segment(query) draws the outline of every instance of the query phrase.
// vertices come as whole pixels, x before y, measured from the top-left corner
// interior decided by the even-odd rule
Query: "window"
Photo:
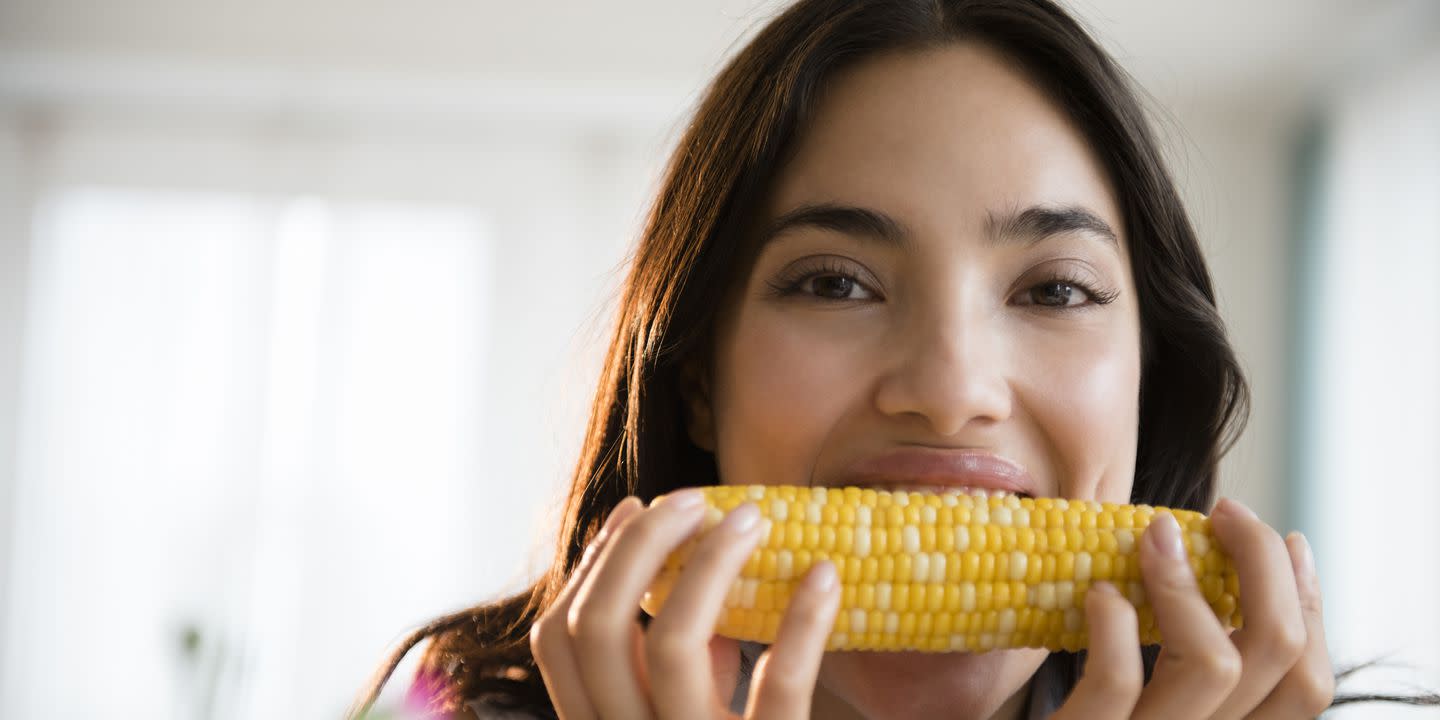
[[[1312,200],[1315,252],[1295,297],[1307,340],[1299,349],[1300,397],[1295,495],[1303,522],[1313,543],[1326,600],[1326,623],[1332,657],[1343,665],[1375,658],[1414,668],[1413,683],[1434,691],[1440,684],[1440,524],[1433,520],[1440,503],[1440,304],[1433,291],[1440,268],[1440,130],[1440,54],[1432,50],[1427,61],[1401,64],[1396,71],[1341,96],[1328,119],[1320,152],[1321,184]],[[1403,709],[1366,705],[1343,713],[1343,717],[1410,717]],[[1407,673],[1386,668],[1361,675],[1348,689],[1355,691]],[[1413,693],[1404,683],[1382,687]]]
[[[335,718],[403,629],[478,599],[473,575],[456,571],[477,561],[472,524],[482,435],[490,265],[486,226],[475,212],[451,207],[347,203],[307,197],[76,187],[42,198],[34,238],[24,352],[17,487],[0,717]]]

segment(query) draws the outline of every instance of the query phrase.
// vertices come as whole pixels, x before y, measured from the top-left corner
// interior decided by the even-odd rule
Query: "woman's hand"
[[[1086,609],[1090,630],[1090,647],[1083,676],[1055,718],[1161,718],[1169,720],[1192,718],[1313,718],[1330,705],[1335,683],[1323,631],[1320,589],[1308,543],[1298,532],[1284,539],[1240,503],[1225,498],[1217,504],[1210,518],[1216,538],[1233,560],[1239,575],[1244,628],[1227,635],[1204,599],[1182,550],[1178,527],[1169,514],[1157,514],[1142,537],[1140,559],[1144,588],[1165,642],[1149,684],[1143,684],[1135,609],[1109,584],[1096,584],[1087,596]]]
[[[617,505],[552,607],[535,623],[530,634],[531,649],[561,720],[730,717],[728,706],[738,679],[738,642],[712,635],[729,588],[760,538],[759,510],[753,503],[744,503],[703,536],[658,615],[643,630],[636,618],[640,599],[671,552],[700,527],[704,505],[698,490],[683,490],[658,499],[648,509],[632,496]],[[747,709],[747,718],[808,718],[812,693],[824,648],[840,599],[833,563],[825,562],[813,565],[782,619],[776,641],[761,657],[755,669]]]

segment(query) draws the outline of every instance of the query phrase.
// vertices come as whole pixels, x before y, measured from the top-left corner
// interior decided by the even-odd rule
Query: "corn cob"
[[[795,585],[814,562],[829,558],[837,567],[842,599],[826,648],[832,650],[980,651],[1024,647],[1074,651],[1087,647],[1084,597],[1092,581],[1110,581],[1137,609],[1141,643],[1156,644],[1162,640],[1141,583],[1137,546],[1142,532],[1157,512],[1171,512],[1178,522],[1191,565],[1206,599],[1225,627],[1241,627],[1238,579],[1232,564],[1214,540],[1207,516],[1192,511],[1052,498],[1031,498],[983,491],[915,492],[871,489],[752,485],[707,487],[705,529],[712,527],[728,512],[748,500],[760,506],[763,537],[729,590],[715,633],[740,640],[772,642]],[[642,600],[641,607],[653,617],[659,610],[698,540],[694,537],[674,551]]]

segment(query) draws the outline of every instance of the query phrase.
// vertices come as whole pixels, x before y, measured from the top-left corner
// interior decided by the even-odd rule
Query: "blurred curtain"
[[[324,197],[68,186],[39,195],[31,240],[11,543],[0,717],[334,718],[398,633],[433,614],[475,601],[474,575],[455,571],[473,559],[470,529],[481,436],[489,245],[479,215],[451,207],[332,201]]]
[[[1306,243],[1298,260],[1305,263],[1295,298],[1304,340],[1299,347],[1296,464],[1292,486],[1299,517],[1314,546],[1325,595],[1331,656],[1342,666],[1377,658],[1391,665],[1359,675],[1349,689],[1384,688],[1406,692],[1417,686],[1440,690],[1440,524],[1434,520],[1440,508],[1440,301],[1435,282],[1440,273],[1440,81],[1440,49],[1432,43],[1427,51],[1400,59],[1348,85],[1327,109],[1311,148],[1316,174],[1309,202]],[[1411,717],[1405,710],[1365,705],[1341,714],[1346,717]]]

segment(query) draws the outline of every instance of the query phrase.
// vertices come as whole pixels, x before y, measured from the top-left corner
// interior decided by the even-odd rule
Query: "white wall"
[[[10,578],[13,517],[19,427],[18,416],[21,377],[20,368],[21,349],[19,341],[25,309],[28,284],[26,274],[29,257],[29,167],[26,159],[24,131],[16,119],[11,117],[0,123],[0,530],[0,578]],[[0,618],[7,613],[7,595],[0,592]],[[0,660],[0,677],[4,676],[3,660]]]
[[[1251,415],[1243,436],[1221,465],[1221,493],[1238,498],[1284,532],[1292,527],[1284,486],[1286,439],[1288,313],[1289,309],[1290,157],[1301,119],[1292,102],[1269,104],[1250,98],[1228,97],[1201,101],[1189,97],[1174,108],[1179,128],[1170,128],[1172,166],[1203,245],[1216,284],[1217,300],[1252,393]]]

